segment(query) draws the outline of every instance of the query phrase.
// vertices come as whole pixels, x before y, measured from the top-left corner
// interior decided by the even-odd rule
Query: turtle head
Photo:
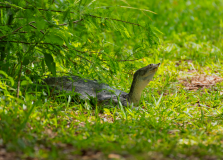
[[[158,69],[158,68],[160,64],[160,63],[156,64],[150,64],[145,67],[144,67],[140,69],[135,72],[134,77],[135,78],[138,80],[147,81],[151,81],[154,75]]]
[[[152,79],[154,75],[158,69],[160,63],[156,64],[150,64],[145,67],[142,68],[136,71],[134,75],[133,80],[129,94],[129,99],[130,103],[138,104],[140,100],[141,94],[143,90]]]

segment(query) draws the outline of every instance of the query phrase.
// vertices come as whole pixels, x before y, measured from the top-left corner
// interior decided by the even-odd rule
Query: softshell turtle
[[[115,105],[119,105],[119,101],[124,107],[133,103],[135,106],[139,104],[141,96],[141,94],[143,90],[152,79],[158,68],[160,64],[160,63],[157,64],[150,64],[145,67],[142,68],[137,70],[134,74],[134,75],[130,91],[129,93],[124,92],[109,86],[109,85],[92,80],[84,79],[77,76],[73,76],[55,77],[46,78],[44,81],[47,85],[52,87],[56,90],[64,91],[65,92],[71,95],[78,94],[80,98],[85,100],[88,99],[92,98],[96,98],[98,104],[103,105],[111,104]]]

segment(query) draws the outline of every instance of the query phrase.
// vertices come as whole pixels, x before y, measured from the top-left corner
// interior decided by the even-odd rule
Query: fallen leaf
[[[193,76],[189,75],[189,76],[185,78],[181,78],[179,79],[180,83],[182,83],[185,87],[185,89],[190,90],[198,90],[199,88],[203,89],[204,88],[209,88],[219,82],[223,81],[223,78],[213,75],[209,75],[201,74],[199,75],[197,74]]]
[[[108,155],[108,158],[113,159],[121,159],[121,156],[120,155],[111,153],[111,154]]]

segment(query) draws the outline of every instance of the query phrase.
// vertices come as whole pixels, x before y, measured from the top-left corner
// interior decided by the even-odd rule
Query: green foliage
[[[52,73],[55,77],[56,75],[56,69],[54,60],[52,56],[52,55],[46,53],[44,54],[45,60],[45,62],[49,69]],[[43,72],[45,70],[44,67],[45,69],[44,64],[43,62],[42,66],[43,68]]]
[[[1,48],[1,59],[0,63],[2,67],[0,69],[6,72],[16,80],[19,81],[19,74],[26,72],[27,68],[37,71],[25,76],[31,77],[49,74],[49,70],[55,77],[57,72],[64,72],[96,79],[103,77],[102,75],[108,75],[117,74],[117,69],[121,71],[121,68],[129,65],[130,60],[143,58],[152,48],[157,47],[159,40],[155,33],[150,26],[149,22],[143,25],[136,23],[132,23],[130,18],[126,20],[125,16],[110,17],[112,13],[113,9],[107,8],[98,10],[90,1],[75,1],[71,0],[65,1],[55,1],[51,2],[46,0],[38,1],[6,1],[1,3],[1,30],[0,34]],[[117,66],[118,61],[126,61],[126,63]],[[48,69],[45,69],[45,63]],[[40,66],[40,61],[42,62]]]

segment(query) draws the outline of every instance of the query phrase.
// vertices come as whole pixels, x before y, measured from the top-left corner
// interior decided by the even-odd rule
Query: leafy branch
[[[84,14],[82,15],[89,16],[94,18],[98,18],[102,19],[102,18],[106,20],[112,20],[121,22],[133,25],[139,26],[144,28],[146,28],[142,26],[142,25],[126,21],[113,18],[106,17],[102,17],[88,14]],[[48,11],[62,13],[67,11],[54,10],[46,9],[36,8],[40,11]],[[0,8],[10,8],[14,6],[12,6],[0,6]],[[83,19],[81,19],[79,20],[74,21],[71,23],[77,23],[81,21],[83,21]],[[68,23],[62,23],[64,24],[59,24],[59,26],[68,25]],[[29,8],[24,7],[24,8],[21,9],[31,9],[33,8]],[[68,12],[71,13],[77,13],[75,12]]]
[[[61,73],[68,72],[91,76],[95,79],[106,77],[110,77],[104,75],[109,75],[116,74],[128,66],[135,67],[141,63],[141,59],[147,57],[151,53],[151,49],[157,46],[158,42],[158,38],[149,24],[142,25],[137,23],[130,22],[132,19],[123,20],[121,18],[113,18],[106,13],[94,11],[88,6],[83,6],[80,1],[71,6],[65,5],[60,1],[56,1],[47,4],[36,1],[25,0],[25,4],[18,1],[12,1],[5,3],[0,2],[1,13],[9,16],[1,16],[0,25],[1,29],[0,36],[0,50],[1,54],[0,61],[1,70],[11,73],[16,80],[20,81],[21,76],[28,70],[32,71],[28,76],[35,76],[44,75],[48,70],[55,76],[58,70]],[[45,71],[45,65],[49,69]],[[40,61],[42,63],[32,63]]]
[[[33,43],[29,42],[13,41],[0,41],[1,42],[5,42],[5,43],[9,42],[16,43],[28,44],[41,45],[50,45],[55,46],[53,45],[60,47],[62,46],[50,43]],[[74,50],[81,53],[103,53],[101,52],[96,52],[86,51],[82,51],[72,48],[68,48],[68,47],[64,45],[61,47],[63,47],[69,50]],[[136,61],[142,59],[142,58],[135,59],[129,60],[128,59],[124,60],[119,60],[115,59],[108,55],[105,55],[117,62],[123,62],[132,61]],[[91,63],[93,63],[89,60],[88,60],[85,58],[79,55],[76,56],[80,56],[78,57],[82,58]],[[98,60],[105,61],[109,61],[107,60],[100,59]]]

